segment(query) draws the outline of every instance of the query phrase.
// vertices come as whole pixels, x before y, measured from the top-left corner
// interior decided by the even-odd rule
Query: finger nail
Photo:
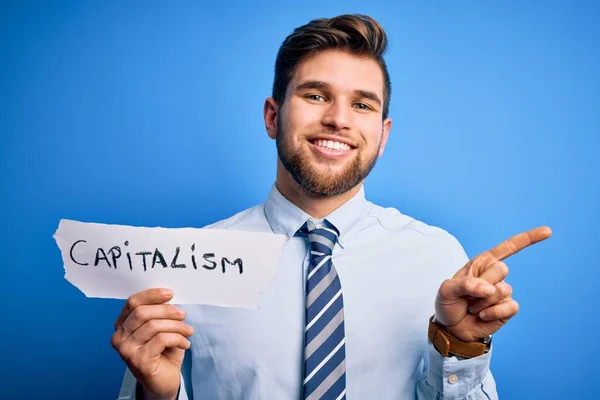
[[[484,294],[488,296],[490,296],[494,294],[495,292],[495,288],[492,286],[486,286],[484,290]]]
[[[173,292],[171,289],[163,289],[162,292],[163,295],[166,296],[170,296],[174,293]]]
[[[488,318],[488,317],[487,313],[483,312],[482,311],[479,315],[479,317],[483,320],[487,320]]]

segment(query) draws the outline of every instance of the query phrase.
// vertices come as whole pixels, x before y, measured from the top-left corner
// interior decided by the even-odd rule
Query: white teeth
[[[345,150],[349,150],[352,148],[347,144],[330,140],[316,140],[315,143],[318,146],[333,150],[338,150],[342,151]]]

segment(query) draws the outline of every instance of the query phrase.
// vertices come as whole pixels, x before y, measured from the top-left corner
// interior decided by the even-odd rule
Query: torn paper
[[[87,297],[125,299],[136,293],[149,288],[171,288],[175,297],[169,302],[177,304],[203,304],[233,307],[257,308],[262,293],[275,273],[286,236],[271,233],[205,228],[180,228],[140,227],[81,222],[62,219],[53,237],[61,251],[65,272],[65,279],[83,292]]]

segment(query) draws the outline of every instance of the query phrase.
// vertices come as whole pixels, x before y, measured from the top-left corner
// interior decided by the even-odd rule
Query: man
[[[380,24],[367,16],[346,15],[316,20],[296,29],[283,43],[277,56],[273,94],[263,105],[267,134],[276,141],[278,156],[276,180],[264,204],[258,205],[208,227],[267,232],[288,235],[276,275],[262,296],[259,310],[194,305],[182,307],[165,304],[173,293],[157,288],[136,294],[128,300],[116,322],[112,343],[127,365],[132,385],[124,384],[121,398],[174,399],[364,399],[489,399],[498,397],[490,370],[491,336],[519,310],[511,295],[511,287],[504,281],[509,271],[502,260],[529,245],[551,236],[548,228],[538,228],[515,237],[469,261],[459,243],[447,232],[366,200],[363,182],[384,150],[392,124],[388,114],[391,91],[389,75],[383,57],[388,42]]]

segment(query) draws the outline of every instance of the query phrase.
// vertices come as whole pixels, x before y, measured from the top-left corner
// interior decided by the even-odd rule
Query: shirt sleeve
[[[126,369],[120,391],[117,400],[140,400],[140,397],[138,395],[140,389],[140,385],[132,374],[129,369]],[[182,384],[177,398],[179,400],[192,400],[188,396],[185,388],[186,384]],[[181,377],[181,383],[185,382],[184,381],[183,373]]]
[[[492,353],[492,345],[488,352],[481,356],[468,359],[460,359],[454,356],[444,357],[436,350],[432,343],[428,341],[428,355],[422,377],[417,383],[416,396],[417,400],[478,400],[482,399],[489,400],[499,400],[494,379],[489,367]]]

